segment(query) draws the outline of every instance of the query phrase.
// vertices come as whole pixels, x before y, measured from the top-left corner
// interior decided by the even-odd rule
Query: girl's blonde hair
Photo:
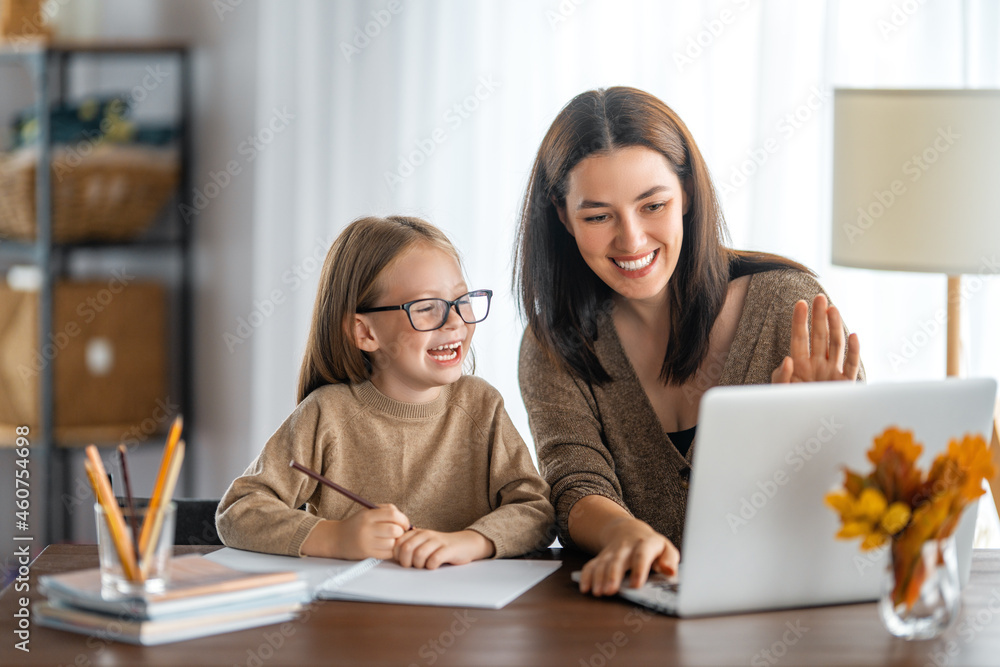
[[[407,249],[417,243],[427,243],[449,254],[461,265],[459,254],[444,233],[426,221],[413,217],[389,216],[384,218],[366,217],[355,220],[344,229],[332,245],[326,256],[315,303],[310,331],[299,376],[297,401],[300,402],[316,389],[326,384],[363,382],[372,376],[372,361],[368,354],[357,347],[354,337],[354,314],[360,309],[374,307],[383,290],[380,277],[386,268]]]

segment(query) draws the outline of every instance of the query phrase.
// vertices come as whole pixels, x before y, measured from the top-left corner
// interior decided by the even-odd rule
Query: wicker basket
[[[0,42],[7,41],[17,41],[21,39],[29,38],[48,40],[51,35],[51,30],[46,21],[46,15],[42,8],[43,0],[0,0]]]
[[[84,157],[77,148],[54,148],[51,162],[51,182],[53,213],[52,226],[53,242],[128,240],[139,234],[149,226],[177,187],[179,169],[176,151],[138,146],[101,146],[94,148]],[[36,236],[36,191],[37,149],[24,149],[0,158],[0,236],[22,240],[34,240]]]

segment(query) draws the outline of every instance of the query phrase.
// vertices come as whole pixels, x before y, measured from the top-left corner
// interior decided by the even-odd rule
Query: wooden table
[[[1000,661],[1000,551],[975,551],[972,576],[959,621],[939,641],[909,642],[892,638],[881,626],[874,603],[684,620],[658,615],[619,599],[596,599],[578,594],[569,574],[584,562],[579,554],[552,552],[547,557],[564,559],[562,568],[502,610],[460,609],[327,601],[312,604],[297,621],[155,647],[121,644],[30,625],[30,654],[14,649],[19,594],[9,585],[0,596],[0,665],[62,665],[80,667],[104,665],[166,665],[177,667],[216,665],[259,667],[274,665],[378,665],[547,666],[596,667],[646,665],[978,665],[995,667]],[[31,600],[38,601],[37,576],[97,565],[96,547],[88,545],[51,545],[30,565]],[[216,547],[176,547],[176,553],[209,552]]]

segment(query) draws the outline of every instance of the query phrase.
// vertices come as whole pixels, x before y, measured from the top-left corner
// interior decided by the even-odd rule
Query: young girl
[[[391,217],[357,219],[342,232],[326,256],[306,351],[300,373],[297,408],[268,441],[260,455],[230,487],[218,507],[217,522],[220,538],[231,547],[285,555],[393,559],[406,567],[430,568],[487,558],[519,555],[549,545],[555,513],[548,500],[549,488],[536,471],[526,447],[506,413],[500,394],[485,381],[462,373],[476,324],[488,316],[490,290],[468,291],[455,248],[440,230],[417,218]],[[380,506],[369,510],[288,466],[292,458]]]

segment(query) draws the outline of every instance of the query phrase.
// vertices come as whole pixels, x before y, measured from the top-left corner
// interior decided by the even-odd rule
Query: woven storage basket
[[[51,36],[51,30],[45,22],[46,18],[45,13],[42,9],[43,0],[0,0],[0,42],[7,41],[17,41],[24,38],[38,38],[46,40]]]
[[[53,364],[56,438],[63,444],[82,444],[96,440],[121,441],[131,428],[159,415],[158,405],[171,402],[167,389],[166,314],[167,292],[161,284],[151,282],[108,280],[80,282],[58,282],[53,294],[53,330],[39,349],[38,324],[38,292],[12,289],[0,280],[0,431],[14,432],[6,426],[29,425],[34,434],[39,426],[39,376],[46,364]]]
[[[153,221],[177,186],[179,169],[176,151],[136,146],[99,146],[83,156],[78,149],[54,148],[51,163],[52,219],[53,241],[58,242],[127,240],[145,230]],[[37,149],[26,149],[0,158],[0,236],[22,240],[34,240],[36,236],[36,193]]]

